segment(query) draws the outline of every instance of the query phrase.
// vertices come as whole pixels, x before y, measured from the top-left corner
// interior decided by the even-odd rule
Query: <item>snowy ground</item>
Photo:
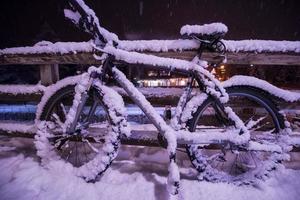
[[[2,137],[0,141],[0,200],[31,199],[58,200],[95,199],[128,199],[132,200],[139,199],[168,199],[168,194],[166,190],[167,162],[167,155],[165,150],[157,148],[141,147],[129,147],[123,146],[117,160],[108,170],[100,180],[94,184],[85,182],[81,179],[74,176],[71,171],[60,162],[52,163],[48,169],[42,168],[36,155],[34,146],[31,139],[10,139]],[[234,200],[243,199],[250,199],[295,200],[299,199],[300,193],[300,170],[286,169],[280,171],[273,175],[273,177],[265,182],[260,183],[257,187],[249,186],[236,186],[231,184],[200,182],[196,180],[196,172],[191,166],[185,154],[179,152],[181,173],[182,181],[181,180],[182,188],[180,194],[180,199],[202,199],[209,200],[230,199]]]

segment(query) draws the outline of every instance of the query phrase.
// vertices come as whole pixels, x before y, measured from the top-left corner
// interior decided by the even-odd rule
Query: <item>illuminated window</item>
[[[159,75],[158,74],[158,72],[156,71],[148,71],[148,76],[151,77]]]

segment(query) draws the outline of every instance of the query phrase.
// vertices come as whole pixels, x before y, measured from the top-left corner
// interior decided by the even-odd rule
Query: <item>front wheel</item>
[[[38,130],[35,143],[38,151],[38,155],[42,158],[42,162],[46,164],[52,161],[60,160],[72,167],[77,175],[88,181],[92,181],[99,175],[103,173],[110,165],[116,156],[120,145],[120,134],[123,133],[127,125],[124,114],[125,110],[121,96],[111,89],[103,85],[96,88],[92,88],[88,94],[88,98],[80,115],[79,119],[76,123],[76,127],[74,133],[66,133],[64,130],[64,124],[69,113],[72,107],[73,101],[75,94],[75,85],[68,85],[58,90],[48,99],[43,108],[39,119]]]
[[[250,151],[240,148],[236,145],[230,144],[220,144],[218,145],[209,145],[203,146],[191,145],[187,147],[187,151],[192,163],[201,174],[201,178],[213,181],[226,181],[242,183],[248,183],[257,178],[263,178],[269,176],[269,172],[278,168],[281,162],[286,157],[282,154],[279,154],[274,152]],[[229,96],[229,101],[225,106],[230,106],[233,110],[245,124],[250,133],[250,140],[265,144],[276,144],[285,145],[281,137],[283,133],[284,123],[284,119],[274,104],[267,96],[252,88],[242,87],[225,88]],[[215,102],[213,98],[207,98],[198,108],[196,112],[193,114],[193,118],[188,121],[187,126],[191,132],[198,131],[208,132],[221,130],[229,126],[228,119],[224,118],[222,111]]]

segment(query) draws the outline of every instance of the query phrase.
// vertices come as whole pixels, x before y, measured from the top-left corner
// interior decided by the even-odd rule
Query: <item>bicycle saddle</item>
[[[228,30],[227,26],[222,23],[210,23],[212,24],[196,25],[185,25],[181,27],[180,34],[186,36],[193,37],[191,38],[196,38],[200,40],[207,40],[212,41],[214,40],[223,38],[225,34],[226,34]]]

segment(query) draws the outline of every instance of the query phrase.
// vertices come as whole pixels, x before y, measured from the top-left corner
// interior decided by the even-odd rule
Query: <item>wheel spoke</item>
[[[259,123],[267,117],[267,115],[265,116],[258,118],[260,119],[254,120],[250,119],[248,123],[245,123],[245,124],[248,129],[249,130],[250,130],[255,127]]]
[[[89,139],[82,139],[82,142],[85,142],[91,149],[92,150],[96,153],[99,153],[99,150],[91,144],[88,140]]]
[[[253,160],[256,167],[257,167],[256,159],[254,158],[253,153],[254,152],[250,151],[250,154]]]
[[[60,106],[63,112],[61,112],[65,115],[63,116],[65,120],[66,117],[67,115],[67,112],[64,104],[62,103],[60,103]]]
[[[52,116],[54,119],[57,125],[59,125],[59,127],[63,127],[63,123],[64,124],[60,119],[59,116],[55,113],[53,113]]]
[[[88,160],[88,157],[85,144],[84,145],[84,151],[86,162],[87,164]]]
[[[230,169],[229,174],[232,174],[233,167],[235,164],[236,163],[237,155],[236,155]]]
[[[73,152],[72,149],[74,148],[74,144],[73,143],[73,148],[71,148],[71,143],[69,146],[69,151],[66,161],[68,161],[70,157]]]
[[[257,131],[262,128],[270,124],[271,123],[267,122],[259,126],[254,129],[250,130],[253,131]]]
[[[75,166],[78,166],[78,155],[77,142],[75,142],[75,158],[76,156]]]

